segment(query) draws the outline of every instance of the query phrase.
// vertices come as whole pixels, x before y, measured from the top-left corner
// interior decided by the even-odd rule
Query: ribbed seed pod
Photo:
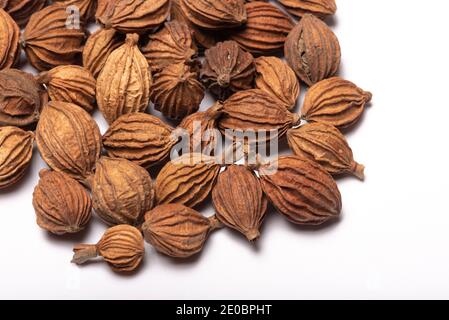
[[[173,133],[174,129],[155,116],[143,113],[134,113],[121,116],[111,125],[103,137],[103,144],[107,152],[110,157],[126,159],[144,167],[148,167],[159,164],[164,161],[168,157],[173,146],[177,143],[178,139]]]
[[[236,42],[232,41],[220,42],[215,46],[205,51],[206,58],[201,70],[200,77],[207,88],[220,100],[224,100],[234,93],[243,90],[251,89],[253,85],[255,70],[253,56],[249,53],[242,50]]]
[[[72,263],[78,264],[82,264],[93,258],[100,256],[109,264],[114,271],[119,272],[131,272],[137,269],[143,259],[145,251],[143,237],[140,231],[135,227],[127,225],[119,225],[110,228],[106,231],[100,241],[95,245],[80,244],[75,246],[73,250],[74,252]]]
[[[94,172],[96,162],[99,158],[101,150],[101,138],[100,131],[96,123],[90,115],[83,109],[76,105],[68,103],[56,101],[51,101],[43,109],[36,131],[36,140],[38,148],[43,159],[53,170],[65,173],[74,178],[84,183],[87,178]]]
[[[44,169],[39,173],[40,177],[39,184],[35,187],[33,195],[33,205],[37,219],[37,224],[42,228],[52,233],[59,235],[70,233],[76,233],[85,228],[89,221],[91,216],[92,203],[89,194],[78,182],[67,175],[57,172]]]
[[[46,4],[48,0],[0,0],[0,7],[10,14],[10,15],[14,20],[20,27],[25,27],[29,19],[33,13],[38,11],[42,9]]]
[[[288,35],[284,49],[287,62],[301,80],[310,86],[324,79],[334,76],[337,72],[339,68],[341,56],[340,46],[337,38],[330,28],[322,21],[318,18],[310,14],[306,14]]]
[[[255,60],[256,70],[256,80],[255,78],[256,87],[266,92],[281,101],[286,108],[290,110],[294,109],[300,93],[300,86],[294,71],[285,63],[280,59],[276,57],[260,57]]]
[[[327,16],[335,14],[337,9],[336,5],[335,0],[278,0],[286,9],[289,13],[297,17],[301,17],[308,13],[316,16],[323,19]]]
[[[116,1],[117,0],[97,0],[97,6],[95,14],[96,21],[99,22],[99,18],[106,15],[109,15],[108,11],[112,10],[112,6],[114,6]]]
[[[97,80],[97,88],[96,92],[97,102],[99,108],[108,123],[112,123],[120,116],[125,114],[145,111],[149,105],[149,97],[152,80],[147,61],[139,49],[137,45],[139,38],[137,34],[128,34],[126,38],[126,42],[120,47],[112,52],[109,56]]]
[[[152,245],[158,252],[176,258],[187,258],[201,251],[208,236],[211,231],[220,227],[220,224],[215,217],[207,218],[203,216],[198,212],[194,210],[179,204],[168,204],[159,206],[148,212],[145,216],[145,222],[142,226],[142,228],[146,241]]]
[[[353,83],[338,77],[334,77],[326,80],[321,81],[309,89],[305,97],[304,104],[301,111],[303,119],[313,122],[320,122],[329,124],[339,128],[346,128],[355,124],[362,116],[366,106],[372,99],[372,94],[359,88]]]
[[[230,34],[230,39],[234,40],[247,51],[259,55],[264,55],[280,51],[282,51],[287,36],[294,26],[294,24],[290,17],[273,4],[259,1],[245,4],[248,18],[247,23],[241,28]]]
[[[277,210],[282,214],[286,216],[288,220],[296,224],[307,225],[319,225],[339,216],[342,206],[340,193],[335,182],[329,174],[317,164],[308,160],[295,156],[283,156],[278,158],[278,162],[263,165],[259,168],[259,172],[262,186],[265,194]]]
[[[93,111],[95,102],[96,80],[88,70],[79,66],[68,65],[56,67],[47,72],[42,72],[37,79],[41,84],[45,84],[47,88],[48,94],[51,100],[72,103],[76,104],[89,112]]]
[[[3,69],[12,67],[17,64],[20,54],[19,37],[20,39],[20,31],[18,26],[10,16],[10,15],[0,8],[0,70]]]
[[[160,72],[154,75],[154,83],[152,87],[151,100],[154,103],[155,109],[161,112],[166,116],[173,119],[181,119],[188,115],[197,111],[205,94],[205,89],[202,84],[198,81],[198,74],[190,69],[190,67],[183,64],[173,64],[165,68]]]
[[[73,13],[78,13],[79,11],[80,17],[80,18],[84,20],[84,21],[88,21],[92,19],[94,17],[96,9],[96,0],[53,0],[53,2],[59,3],[65,5],[69,10],[72,5],[74,10],[76,8],[78,10],[77,12],[73,11]]]
[[[27,132],[19,128],[10,126],[6,126],[4,127],[0,127],[0,189],[6,188],[18,182],[24,175],[31,161],[33,149],[34,136],[32,132]]]

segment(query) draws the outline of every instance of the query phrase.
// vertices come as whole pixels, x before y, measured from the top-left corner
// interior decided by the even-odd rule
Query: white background
[[[449,45],[447,18],[449,2],[438,0],[421,1],[413,0],[382,1],[338,0],[338,12],[332,24],[342,46],[342,64],[340,75],[374,94],[373,102],[360,125],[347,135],[357,160],[367,166],[365,183],[352,178],[339,179],[344,205],[343,218],[337,223],[322,229],[307,229],[294,226],[272,211],[265,220],[261,237],[255,246],[250,244],[242,237],[231,230],[222,230],[211,235],[202,254],[183,263],[160,255],[148,246],[144,265],[136,274],[125,276],[113,273],[105,263],[94,263],[81,267],[70,264],[73,244],[81,242],[96,243],[104,230],[104,224],[95,218],[88,229],[80,235],[64,237],[52,236],[37,227],[32,206],[32,191],[38,180],[38,171],[45,166],[36,151],[31,168],[25,179],[14,188],[0,192],[0,241],[1,247],[0,298],[103,298],[192,299],[229,298],[233,299],[396,298],[449,298],[449,209],[448,137]],[[106,126],[98,112],[95,116],[104,132]],[[212,214],[212,207],[201,207],[204,214]]]

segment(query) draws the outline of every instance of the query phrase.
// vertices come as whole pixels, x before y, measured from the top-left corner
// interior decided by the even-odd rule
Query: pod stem
[[[217,215],[212,215],[214,216],[208,217],[211,229],[211,231],[212,231],[223,228],[223,224],[220,222],[216,216]]]
[[[353,165],[352,166],[351,172],[354,176],[363,181],[365,178],[364,172],[365,168],[365,166],[354,161]]]
[[[96,245],[82,244],[78,245],[76,245],[73,250],[74,254],[73,258],[71,262],[79,265],[83,264],[89,260],[98,256],[98,252],[97,247]]]
[[[259,230],[255,229],[252,229],[245,233],[246,238],[250,241],[253,242],[259,238],[260,237],[260,233]]]

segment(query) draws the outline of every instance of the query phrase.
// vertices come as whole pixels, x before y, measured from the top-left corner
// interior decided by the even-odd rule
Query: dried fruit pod
[[[89,112],[93,111],[95,102],[96,80],[88,70],[79,66],[68,65],[64,66],[59,66],[54,68],[49,71],[45,71],[40,74],[37,79],[41,84],[45,84],[47,88],[48,94],[51,100],[72,103],[76,104]]]
[[[2,69],[9,68],[17,64],[18,60],[20,56],[20,48],[19,44],[20,32],[18,25],[14,21],[7,12],[0,8],[0,70]]]
[[[38,11],[42,9],[46,4],[48,0],[0,0],[0,7],[4,9],[14,20],[20,27],[25,27],[29,19],[33,13]]]
[[[335,0],[278,0],[286,9],[289,13],[297,17],[301,17],[308,13],[316,16],[322,19],[327,16],[335,14],[337,9],[336,5]]]
[[[293,70],[285,63],[280,59],[276,57],[260,57],[255,60],[256,70],[256,80],[255,78],[256,87],[266,92],[281,101],[286,108],[290,110],[294,109],[295,106],[300,93],[300,85]]]
[[[135,227],[127,225],[119,225],[110,228],[106,231],[99,242],[95,245],[80,244],[75,246],[73,250],[74,252],[72,263],[79,264],[84,264],[89,260],[98,256],[101,256],[111,267],[115,272],[130,272],[136,270],[141,263],[143,259],[145,251],[143,237],[140,231]]]
[[[76,233],[85,228],[89,221],[91,216],[92,203],[88,192],[75,180],[65,174],[45,169],[39,172],[40,179],[38,185],[35,187],[33,195],[33,206],[35,210],[38,225],[42,228],[52,233],[59,235],[70,233]]]
[[[93,172],[101,151],[101,138],[100,131],[96,123],[90,115],[82,108],[74,104],[56,101],[51,101],[43,109],[36,131],[36,142],[41,155],[45,162],[55,171],[62,172],[83,183]]]
[[[313,122],[320,122],[329,124],[339,128],[346,128],[351,126],[357,122],[363,114],[366,104],[370,102],[372,98],[372,94],[359,88],[353,83],[338,77],[334,77],[329,79],[321,81],[316,84],[309,89],[305,97],[304,104],[301,111],[303,119]]]
[[[168,157],[173,146],[177,143],[178,139],[173,133],[174,129],[155,116],[143,113],[134,113],[121,116],[111,125],[103,137],[103,144],[107,152],[110,157],[120,158],[129,160],[139,165],[147,168],[161,163]]]
[[[142,228],[146,241],[152,245],[157,251],[166,255],[177,258],[187,258],[201,251],[208,236],[211,231],[220,227],[220,224],[215,217],[207,218],[203,216],[198,212],[180,204],[165,204],[157,207],[145,214],[145,222],[142,226]]]
[[[30,64],[40,71],[44,71],[60,65],[65,65],[78,64],[80,59],[86,37],[84,26],[82,21],[77,25],[78,22],[66,11],[66,7],[60,4],[53,4],[33,14],[23,33],[23,39],[22,43]]]
[[[97,103],[100,110],[108,123],[112,123],[120,116],[125,114],[145,111],[149,104],[149,97],[152,80],[147,61],[139,49],[137,45],[139,37],[137,34],[128,34],[126,37],[126,42],[120,47],[112,52],[109,56],[97,80]]]
[[[247,12],[247,23],[241,28],[230,34],[230,39],[234,40],[247,51],[259,55],[264,55],[276,52],[281,51],[286,40],[287,36],[294,26],[294,24],[290,17],[273,4],[259,1],[256,1],[245,4],[245,8]]]
[[[151,100],[154,103],[155,109],[161,112],[166,116],[173,119],[181,119],[188,115],[197,111],[205,94],[205,89],[202,84],[198,81],[198,74],[190,69],[190,67],[183,64],[174,64],[167,67],[160,72],[154,75],[154,83],[152,87]]]
[[[265,194],[277,210],[293,223],[304,225],[319,225],[339,216],[342,206],[340,193],[336,184],[332,177],[317,164],[308,160],[295,156],[283,156],[278,158],[278,162],[262,165],[259,169],[261,184]]]
[[[19,128],[10,126],[6,126],[4,127],[0,127],[0,190],[8,187],[18,182],[24,175],[31,161],[33,149],[34,135],[32,132],[27,132]]]
[[[94,17],[96,10],[96,0],[53,0],[54,3],[59,3],[65,6],[66,6],[67,10],[73,9],[72,13],[74,14],[78,14],[79,13],[81,19],[85,21],[89,21],[90,20]]]
[[[285,57],[289,65],[303,82],[310,86],[322,80],[333,76],[337,73],[340,64],[341,54],[339,42],[337,38],[330,28],[322,21],[318,18],[310,14],[305,14],[298,24],[295,26],[288,36],[284,47]]]
[[[220,100],[224,100],[234,93],[243,90],[251,89],[253,85],[255,71],[253,55],[241,49],[235,41],[226,41],[217,44],[216,46],[205,51],[206,58],[201,70],[200,77],[207,88]]]
[[[237,27],[243,24],[247,21],[247,16],[243,0],[180,0],[181,8],[188,19],[194,24],[199,27],[207,29],[223,29]]]

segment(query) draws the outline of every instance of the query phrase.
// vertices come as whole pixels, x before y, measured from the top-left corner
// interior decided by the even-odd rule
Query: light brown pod
[[[99,242],[95,245],[82,244],[74,246],[74,256],[72,262],[79,265],[85,263],[89,260],[94,258],[100,255],[109,264],[114,271],[119,272],[131,272],[137,269],[144,257],[145,250],[143,237],[140,231],[135,227],[127,225],[119,225],[110,228],[106,231]]]
[[[35,210],[38,225],[42,228],[52,233],[59,235],[70,233],[76,233],[84,229],[90,220],[91,214],[92,204],[89,193],[75,180],[68,176],[62,173],[44,169],[39,172],[40,179],[38,185],[35,187],[33,195],[33,206]]]
[[[93,172],[101,151],[101,138],[100,131],[96,123],[90,115],[83,109],[76,105],[68,103],[56,101],[51,101],[43,109],[36,131],[36,140],[38,148],[43,159],[53,170],[65,173],[75,179],[85,183],[85,181]]]
[[[29,19],[33,13],[38,11],[42,9],[46,4],[48,0],[0,0],[0,7],[10,14],[10,15],[14,20],[20,27],[25,27]]]
[[[259,171],[262,187],[264,192],[276,209],[290,221],[296,224],[305,225],[319,225],[324,223],[339,216],[342,207],[341,196],[337,186],[332,177],[319,165],[311,161],[295,156],[281,156],[275,163],[265,164],[260,167]]]
[[[165,68],[160,72],[154,75],[154,83],[152,87],[151,100],[154,104],[155,109],[161,112],[167,117],[174,119],[181,119],[188,115],[197,111],[205,94],[205,89],[202,84],[198,81],[198,74],[190,69],[190,67],[183,64],[173,64]]]
[[[96,80],[88,70],[79,66],[67,65],[65,66],[59,66],[47,71],[40,73],[37,79],[41,84],[45,84],[47,88],[48,94],[51,100],[72,103],[76,104],[89,112],[93,112],[95,101]]]
[[[334,77],[329,79],[321,81],[309,89],[305,97],[304,104],[301,111],[303,119],[313,122],[320,122],[329,124],[339,128],[346,128],[355,124],[362,116],[366,106],[372,99],[372,94],[359,88],[353,83],[338,77]]]
[[[256,88],[261,89],[279,100],[287,109],[291,110],[295,108],[300,92],[300,86],[294,71],[285,63],[281,59],[271,56],[273,57],[260,57],[255,60],[256,70],[256,78],[255,80]]]
[[[32,159],[34,136],[32,132],[27,132],[19,128],[10,126],[3,127],[0,127],[0,190],[8,187],[18,182],[24,175]]]
[[[109,124],[116,120],[120,116],[125,114],[145,111],[149,105],[149,97],[152,80],[147,61],[139,49],[137,45],[139,37],[137,34],[128,34],[126,37],[126,42],[120,47],[112,52],[109,56],[97,80],[97,87],[96,94],[98,107]]]
[[[54,3],[59,3],[65,6],[66,6],[67,10],[73,9],[71,10],[76,10],[77,11],[72,11],[72,14],[76,14],[79,13],[81,19],[85,21],[89,21],[90,20],[94,17],[96,10],[96,0],[53,0]]]
[[[206,218],[196,211],[180,204],[165,204],[157,207],[145,214],[145,222],[142,226],[142,228],[146,241],[152,245],[157,251],[168,256],[179,258],[187,258],[201,251],[208,236],[211,231],[220,227],[220,224],[214,216],[210,218]]]
[[[143,113],[134,113],[121,116],[111,125],[103,137],[103,144],[107,152],[110,157],[126,159],[146,168],[162,163],[168,157],[173,146],[177,143],[178,139],[173,133],[174,129],[155,116]]]
[[[300,21],[289,34],[284,47],[285,57],[288,63],[302,81],[310,86],[324,79],[334,76],[338,71],[340,64],[341,54],[339,42],[337,38],[330,28],[322,21],[318,18],[310,14],[305,14]]]
[[[0,70],[2,69],[9,68],[17,64],[20,54],[20,48],[19,44],[20,32],[18,25],[14,21],[7,12],[0,8]]]
[[[278,0],[280,4],[284,6],[289,13],[295,16],[301,17],[308,13],[316,16],[322,19],[327,16],[332,15],[336,13],[337,7],[335,0]]]
[[[251,54],[241,49],[235,41],[219,42],[216,46],[205,51],[206,58],[201,70],[200,77],[207,88],[220,100],[224,100],[234,93],[243,90],[247,90],[252,88],[255,74],[254,60]]]

